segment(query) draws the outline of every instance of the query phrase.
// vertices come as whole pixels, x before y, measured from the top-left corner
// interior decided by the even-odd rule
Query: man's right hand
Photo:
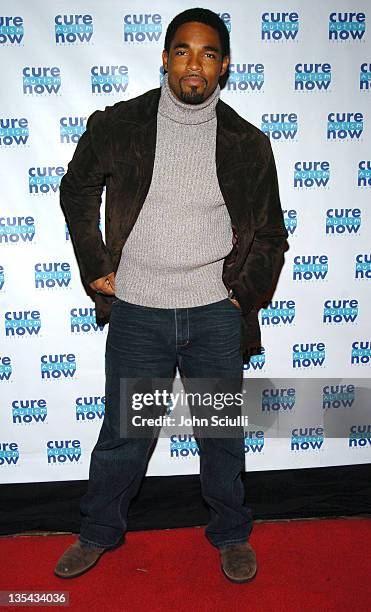
[[[89,284],[92,289],[98,293],[102,293],[108,295],[115,295],[115,273],[111,271],[111,273],[103,277],[97,279]]]

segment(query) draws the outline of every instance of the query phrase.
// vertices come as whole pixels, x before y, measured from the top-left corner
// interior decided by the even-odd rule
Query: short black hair
[[[221,51],[222,57],[230,56],[230,41],[229,32],[223,20],[214,12],[208,9],[200,8],[193,8],[184,11],[175,16],[168,26],[165,37],[164,48],[169,54],[171,44],[177,30],[183,24],[190,22],[197,22],[205,24],[213,28],[218,32],[221,46]]]

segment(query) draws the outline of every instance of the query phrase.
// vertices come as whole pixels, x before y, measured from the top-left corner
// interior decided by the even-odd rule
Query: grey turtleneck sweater
[[[120,262],[116,275],[116,297],[131,303],[157,308],[185,308],[209,304],[227,298],[228,292],[222,280],[223,260],[232,248],[232,229],[230,217],[219,188],[215,165],[217,119],[215,109],[220,93],[219,86],[207,100],[197,105],[186,104],[176,98],[169,86],[165,74],[158,108],[156,149],[153,176],[148,194],[134,226],[123,248]]]

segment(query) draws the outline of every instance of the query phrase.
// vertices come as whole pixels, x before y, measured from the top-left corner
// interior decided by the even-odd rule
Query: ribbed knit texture
[[[186,104],[176,98],[170,88],[165,74],[158,108],[156,150],[153,175],[148,194],[135,224],[123,248],[120,262],[116,275],[116,296],[128,302],[151,307],[168,308],[184,308],[209,304],[227,298],[228,292],[222,280],[223,260],[232,248],[232,229],[230,217],[219,188],[215,164],[217,119],[215,109],[220,93],[219,86],[207,100],[197,105]]]

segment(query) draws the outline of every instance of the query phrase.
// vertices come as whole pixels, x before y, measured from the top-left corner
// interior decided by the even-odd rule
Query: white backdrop
[[[246,385],[252,390],[250,427],[246,430],[246,466],[248,470],[277,469],[370,462],[371,437],[370,398],[371,345],[370,318],[371,254],[370,250],[371,202],[370,96],[371,82],[370,12],[366,1],[306,2],[229,0],[201,4],[219,13],[231,31],[232,57],[231,76],[221,98],[270,136],[277,163],[282,204],[289,233],[290,248],[272,303],[260,311],[264,354],[253,357],[245,371]],[[161,0],[156,3],[108,1],[14,1],[0,3],[0,54],[2,70],[0,125],[1,188],[0,235],[0,478],[3,483],[83,479],[88,475],[89,458],[104,414],[104,348],[107,329],[95,326],[93,303],[85,296],[59,201],[59,184],[90,113],[160,85],[161,53],[167,24],[177,13],[199,3]],[[161,438],[149,465],[148,475],[198,473],[198,453],[194,441]]]

